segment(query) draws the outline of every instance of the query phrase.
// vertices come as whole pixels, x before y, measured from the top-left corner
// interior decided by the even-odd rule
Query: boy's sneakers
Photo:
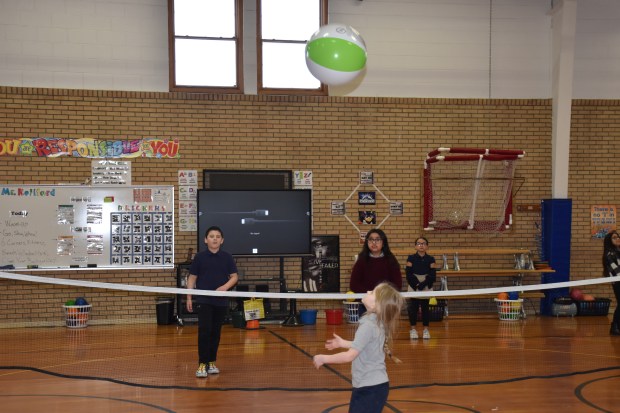
[[[201,378],[205,378],[208,376],[207,367],[205,363],[200,363],[197,370],[196,371],[196,377]]]
[[[418,334],[416,330],[417,329],[412,328],[410,331],[410,339],[414,339],[417,340],[418,338]]]
[[[219,369],[215,366],[214,362],[210,362],[208,366],[207,373],[210,374],[218,374],[220,373]]]
[[[428,329],[424,329],[423,334],[423,339],[430,339],[431,337],[429,332]]]

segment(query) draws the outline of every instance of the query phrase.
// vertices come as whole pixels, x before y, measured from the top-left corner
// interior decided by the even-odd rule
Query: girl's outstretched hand
[[[315,355],[313,358],[313,362],[314,366],[318,369],[324,364],[323,355]]]
[[[330,339],[327,340],[325,344],[325,348],[329,350],[332,350],[337,349],[343,347],[342,344],[343,339],[335,333],[333,334],[334,338]]]

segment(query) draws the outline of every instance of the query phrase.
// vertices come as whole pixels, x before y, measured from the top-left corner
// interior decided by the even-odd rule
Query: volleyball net
[[[230,301],[229,315],[223,328],[217,362],[222,374],[202,380],[194,376],[197,364],[197,324],[189,322],[179,324],[176,319],[161,322],[159,313],[162,297],[171,298],[175,315],[179,314],[176,296],[188,294],[186,289],[107,283],[0,272],[0,287],[13,296],[20,290],[30,291],[21,297],[22,306],[2,304],[2,311],[20,314],[22,321],[5,316],[0,325],[0,381],[40,374],[68,379],[103,380],[135,386],[219,390],[282,390],[349,391],[351,386],[350,364],[333,365],[317,370],[312,367],[312,355],[326,352],[323,343],[335,333],[347,339],[353,339],[359,318],[351,312],[363,294],[281,293],[246,291],[221,292],[193,290],[192,295],[227,297]],[[592,304],[606,303],[603,309],[571,314],[572,303],[560,303],[558,317],[538,317],[539,296],[549,290],[578,288],[584,291],[611,290],[609,277],[548,284],[512,285],[508,280],[502,287],[403,293],[404,298],[431,298],[437,301],[431,312],[431,340],[411,340],[406,308],[402,313],[399,331],[393,346],[394,353],[403,363],[387,363],[391,386],[463,385],[467,383],[525,379],[535,377],[579,374],[590,371],[620,368],[620,362],[612,342],[600,338],[609,336],[610,300],[595,299]],[[247,329],[245,313],[237,305],[252,298],[262,298],[264,302],[286,300],[289,316],[293,311],[302,325],[283,325],[282,314],[266,314],[257,328]],[[572,356],[570,365],[560,361],[575,350],[565,338],[579,336],[588,354],[581,359]],[[487,357],[490,351],[506,362],[507,368],[498,369]],[[475,311],[459,310],[459,303],[478,303]],[[486,318],[490,327],[480,331],[480,317]],[[241,312],[243,319],[240,325],[233,317]],[[512,299],[498,299],[498,294],[508,294]],[[32,291],[36,291],[36,306],[32,305]]]

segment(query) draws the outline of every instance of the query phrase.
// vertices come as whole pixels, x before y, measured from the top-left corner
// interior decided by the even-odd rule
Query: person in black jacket
[[[606,235],[604,239],[604,249],[602,259],[602,263],[604,270],[604,276],[611,277],[617,277],[619,281],[611,283],[616,300],[616,308],[614,313],[610,330],[610,335],[620,336],[620,236],[617,231],[613,230]]]
[[[409,291],[426,291],[431,290],[436,279],[436,262],[434,257],[425,253],[427,252],[429,241],[424,237],[418,237],[415,243],[416,253],[412,255],[408,256],[405,269],[406,277],[409,287]],[[423,339],[430,339],[430,333],[428,329],[430,323],[429,298],[419,299],[414,298],[409,300],[408,307],[408,315],[411,327],[410,334],[410,339],[418,339],[418,333],[416,329],[417,317],[419,309],[421,306],[423,330]]]

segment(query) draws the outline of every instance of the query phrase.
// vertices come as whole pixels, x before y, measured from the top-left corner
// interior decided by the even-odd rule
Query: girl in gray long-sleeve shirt
[[[400,361],[392,357],[389,348],[389,344],[396,329],[403,302],[403,298],[397,290],[388,283],[381,283],[363,297],[362,302],[368,311],[361,319],[353,341],[345,340],[334,333],[334,338],[327,340],[325,347],[329,350],[343,348],[348,350],[339,353],[327,355],[321,354],[314,356],[313,361],[317,369],[324,364],[336,364],[352,362],[352,380],[353,388],[349,408],[349,412],[362,413],[380,413],[386,403],[389,391],[389,384],[385,361],[386,354],[395,361]]]

